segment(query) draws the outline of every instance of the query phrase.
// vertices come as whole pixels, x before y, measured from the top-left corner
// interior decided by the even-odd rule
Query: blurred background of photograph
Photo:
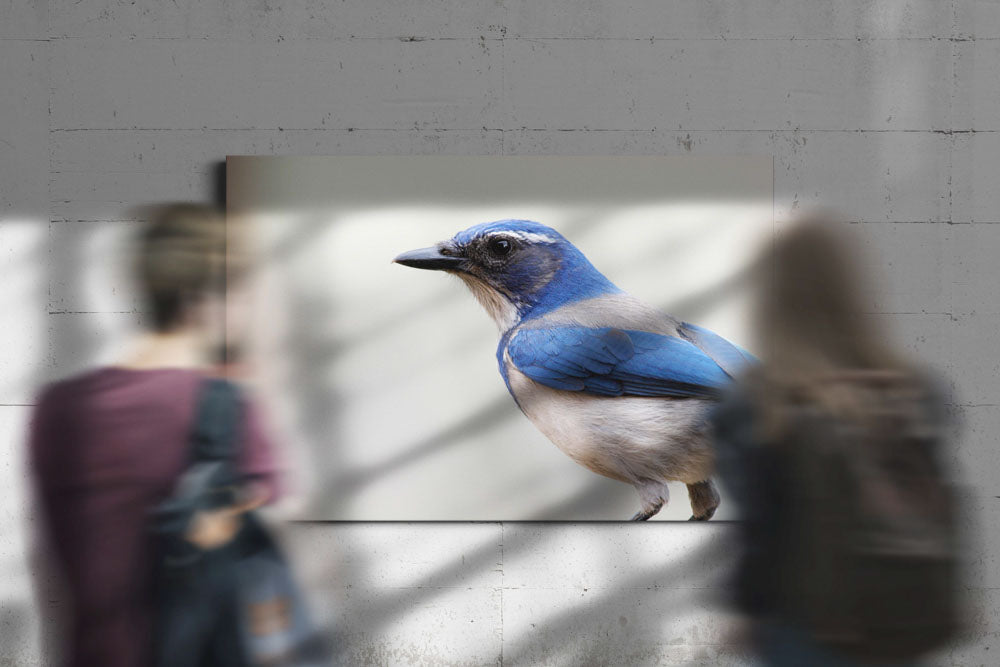
[[[250,312],[234,315],[249,318],[252,341],[245,354],[299,464],[295,477],[307,485],[301,518],[335,520],[623,520],[636,512],[633,488],[596,475],[566,457],[520,413],[497,371],[497,327],[459,279],[439,274],[413,274],[389,262],[402,251],[436,244],[475,224],[501,219],[527,219],[551,226],[577,246],[617,286],[664,312],[709,329],[748,347],[747,287],[755,254],[773,238],[771,158],[767,157],[499,158],[234,157],[228,158],[228,209],[257,241],[261,260]],[[684,485],[679,483],[657,520],[687,520],[690,515]],[[724,500],[715,519],[733,517]]]

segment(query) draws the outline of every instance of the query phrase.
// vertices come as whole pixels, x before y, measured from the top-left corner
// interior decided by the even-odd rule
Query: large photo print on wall
[[[734,517],[733,507],[712,482],[712,445],[704,427],[705,414],[725,385],[754,359],[749,335],[748,274],[760,248],[773,234],[771,157],[228,157],[227,202],[231,232],[255,258],[244,301],[229,308],[228,330],[270,411],[270,428],[289,446],[302,519],[362,521],[721,519]]]

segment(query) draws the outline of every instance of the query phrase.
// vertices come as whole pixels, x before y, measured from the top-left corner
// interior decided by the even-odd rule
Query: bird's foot
[[[713,517],[720,502],[720,496],[714,484],[711,480],[703,480],[703,481],[687,485],[693,513],[689,520],[694,521],[707,521]]]
[[[644,504],[642,509],[631,517],[630,521],[646,521],[657,514],[661,509],[665,503],[661,501],[651,505]]]
[[[645,521],[657,514],[668,501],[669,497],[669,490],[665,483],[657,481],[643,480],[635,485],[639,494],[641,507],[640,511],[633,515],[630,521]]]

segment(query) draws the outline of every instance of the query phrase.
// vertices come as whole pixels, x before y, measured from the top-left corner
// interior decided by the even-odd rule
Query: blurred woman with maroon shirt
[[[196,205],[175,205],[160,209],[136,245],[137,282],[147,295],[152,327],[119,364],[93,370],[46,387],[39,397],[32,421],[30,456],[45,533],[43,537],[69,591],[70,624],[64,654],[68,665],[133,666],[149,664],[154,610],[151,543],[148,529],[149,511],[173,492],[174,485],[188,464],[194,411],[202,379],[222,371],[213,367],[210,351],[219,347],[218,331],[227,269],[225,219],[214,209]],[[277,493],[277,467],[256,406],[248,401],[238,466],[247,479],[243,505],[196,516],[187,538],[204,549],[222,545],[235,534],[239,513],[273,499]]]

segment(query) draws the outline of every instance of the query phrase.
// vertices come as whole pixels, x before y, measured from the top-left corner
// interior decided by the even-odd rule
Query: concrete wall
[[[952,459],[969,481],[975,540],[969,596],[979,604],[972,640],[940,656],[942,664],[993,664],[998,629],[1000,452],[996,445],[1000,323],[996,286],[1000,245],[1000,4],[994,0],[805,2],[801,0],[596,2],[346,0],[125,2],[110,0],[15,1],[0,4],[0,292],[6,313],[0,332],[0,475],[8,492],[0,505],[0,664],[31,665],[42,660],[24,556],[30,523],[20,448],[34,390],[41,381],[91,362],[141,315],[79,278],[102,271],[110,250],[103,240],[132,225],[126,209],[138,202],[212,197],[211,166],[230,154],[773,154],[776,214],[780,219],[813,202],[833,203],[857,223],[853,228],[879,255],[884,285],[871,296],[871,311],[894,327],[904,347],[954,380],[954,411],[966,426]],[[712,601],[723,586],[730,526],[692,525],[294,525],[289,540],[339,633],[342,662],[349,664],[743,664],[744,658],[727,650],[735,625]],[[58,614],[58,602],[40,605],[43,618]]]

